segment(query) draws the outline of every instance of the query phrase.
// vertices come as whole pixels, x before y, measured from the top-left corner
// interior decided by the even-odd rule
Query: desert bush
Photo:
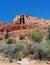
[[[48,56],[46,55],[50,53],[50,46],[49,45],[45,43],[46,44],[41,44],[40,49],[41,47],[40,51],[41,50],[42,59],[45,60],[47,60],[46,56]]]
[[[40,57],[38,57],[41,61],[42,59],[45,60],[46,59],[46,55],[50,53],[50,47],[47,43],[43,44],[44,43],[37,44],[39,43],[34,43],[32,46],[32,51],[34,52],[38,52],[38,56]]]
[[[31,55],[31,57],[34,53],[35,52],[39,53],[38,54],[38,59],[42,60],[43,58],[43,60],[48,58],[46,58],[46,55],[50,53],[50,47],[47,43],[45,44],[39,43],[41,44],[36,43],[32,44],[26,44],[26,45],[21,43],[20,45],[19,43],[17,44],[13,47],[14,49],[14,51],[16,51],[15,55],[17,56],[14,56],[18,58],[18,59],[22,57],[22,54]]]
[[[25,54],[31,57],[32,58],[34,57],[32,56],[36,51],[38,54],[38,59],[42,60],[47,59],[46,57],[50,52],[50,45],[48,41],[44,44],[40,43],[29,44],[19,43],[18,43],[14,45],[4,44],[6,45],[1,45],[0,48],[0,53],[4,53],[4,55],[8,57],[10,59],[21,59],[22,55]]]
[[[4,45],[2,45],[1,48],[4,49],[3,52],[9,52],[10,51],[12,47],[10,45],[6,44]]]
[[[2,46],[4,45],[0,46],[0,53],[4,51],[4,46]]]
[[[20,40],[26,39],[25,38],[25,36],[23,35],[21,35],[19,36]]]
[[[17,57],[17,59],[21,59],[21,57],[25,49],[25,44],[21,43],[18,43],[13,47],[15,52],[16,52],[15,57]]]
[[[40,44],[36,43],[35,42],[32,46],[33,51],[39,51],[39,50],[40,46],[39,48]]]
[[[45,44],[41,44],[40,47],[41,47],[41,51],[45,54],[46,54],[50,53],[50,45],[48,40]]]
[[[9,38],[9,34],[7,32],[4,37],[5,39]]]
[[[16,43],[16,40],[11,38],[8,38],[6,43],[8,44],[12,44]]]
[[[15,53],[13,49],[13,46],[6,44],[1,46],[0,47],[0,53],[3,53],[5,57],[7,56],[9,58],[13,58]]]
[[[3,53],[5,58],[7,56],[8,57],[9,52],[10,54],[11,47],[10,46],[6,44],[7,45],[1,45],[0,48],[0,53]]]
[[[43,32],[36,30],[32,30],[34,31],[29,32],[29,36],[33,39],[36,41],[34,42],[41,42],[43,38]]]
[[[48,35],[47,39],[49,39],[50,41],[50,27],[48,27]]]
[[[46,44],[50,46],[50,40],[48,40],[50,39],[46,40]]]
[[[27,49],[26,47],[27,50],[28,55],[29,54],[33,54],[32,44],[27,44]]]
[[[25,51],[23,50],[27,47],[26,46],[24,43],[17,43],[15,46],[16,51],[20,51],[18,52],[23,51]]]
[[[0,37],[0,42],[2,39],[2,37]]]
[[[41,51],[40,44],[36,43],[35,42],[32,46],[32,50],[36,56],[36,60],[37,59],[41,60],[42,59],[41,55]]]

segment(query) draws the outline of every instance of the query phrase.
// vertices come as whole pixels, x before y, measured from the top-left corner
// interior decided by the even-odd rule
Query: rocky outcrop
[[[20,15],[22,16],[18,15],[20,16],[16,16],[13,21],[12,23],[8,24],[6,24],[2,22],[0,22],[0,31],[4,33],[5,32],[6,32],[10,33],[11,31],[11,34],[15,33],[16,34],[20,32],[21,32],[20,30],[22,29],[22,34],[23,32],[25,35],[25,31],[26,33],[29,29],[32,30],[36,30],[34,29],[39,30],[40,30],[46,33],[45,35],[47,35],[48,31],[47,33],[48,29],[49,25],[50,27],[50,20],[45,20],[41,18],[33,17],[25,15]],[[16,31],[17,32],[15,32],[15,31]],[[18,32],[18,31],[19,31],[19,32]]]
[[[5,24],[4,22],[0,22],[0,32],[4,32]]]

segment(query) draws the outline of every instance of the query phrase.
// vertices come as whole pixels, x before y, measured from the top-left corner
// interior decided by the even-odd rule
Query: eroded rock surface
[[[36,30],[34,29],[39,30],[40,30],[46,33],[45,35],[47,35],[48,31],[47,33],[48,29],[49,25],[50,27],[50,20],[45,20],[41,18],[33,17],[25,15],[18,15],[20,16],[16,16],[13,21],[12,23],[6,24],[2,22],[0,22],[0,31],[4,33],[5,32],[12,33],[10,34],[15,34],[19,33],[20,35],[20,31],[22,33],[25,34],[29,29],[32,30]],[[22,30],[22,32],[21,31]]]

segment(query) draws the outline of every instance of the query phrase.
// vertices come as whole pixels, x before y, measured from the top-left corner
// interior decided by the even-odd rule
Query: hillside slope
[[[37,18],[37,17],[31,17],[31,16],[27,16],[27,15],[20,15],[15,17],[15,18],[14,18],[12,23],[9,23],[9,24],[5,24],[6,23],[0,22],[0,30],[2,33],[5,33],[8,32],[8,33],[13,35],[14,34],[15,35],[15,34],[19,34],[22,33],[25,34],[25,32],[27,32],[30,29],[30,30],[40,30],[46,33],[45,35],[47,35],[47,30],[50,25],[50,20],[45,20],[41,18]],[[21,28],[22,28],[22,32],[21,32]],[[22,21],[22,22],[21,22]],[[22,24],[21,23],[22,23]],[[22,26],[22,27],[21,27]]]

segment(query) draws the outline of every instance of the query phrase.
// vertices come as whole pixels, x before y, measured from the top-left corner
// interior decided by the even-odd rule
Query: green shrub
[[[4,46],[0,46],[0,53],[4,51]]]
[[[50,45],[50,40],[46,40],[46,43],[49,47]]]
[[[45,60],[46,59],[47,60],[46,56],[48,56],[46,55],[50,53],[50,45],[46,43],[45,44],[41,43],[40,44],[36,43],[35,42],[32,46],[33,53],[34,52],[38,52],[39,57],[38,57],[41,61],[42,59]]]
[[[9,38],[9,40],[8,38],[6,43],[8,44],[12,44],[16,43],[16,40],[14,39]]]
[[[15,59],[17,58],[17,60],[19,56],[20,58],[20,55],[18,55],[17,56],[17,52],[19,53],[18,54],[21,53],[17,51],[15,52],[15,51],[14,47],[16,46],[6,45],[8,44],[0,46],[0,53],[3,53],[4,57],[6,57],[10,59],[8,60],[12,59],[10,60]],[[16,56],[15,57],[15,55],[16,55]]]
[[[7,32],[4,37],[5,39],[9,38],[9,34]]]
[[[37,51],[38,53],[40,49],[40,44],[36,43],[35,42],[32,46],[32,48],[33,52]]]
[[[49,39],[50,41],[50,27],[48,27],[48,35],[47,39]]]
[[[10,46],[6,44],[5,45],[1,45],[0,48],[0,52],[6,52],[7,50],[7,53],[10,49]]]
[[[1,36],[0,38],[0,42],[2,40]]]
[[[31,55],[33,59],[33,56],[32,56],[36,51],[38,54],[38,59],[43,60],[48,59],[46,57],[50,52],[50,45],[47,41],[45,44],[40,43],[39,45],[38,43],[30,44],[18,43],[14,45],[8,45],[13,43],[14,42],[10,41],[12,42],[8,42],[8,44],[2,45],[0,47],[0,53],[2,53],[3,52],[5,56],[6,54],[9,59],[17,59],[15,58],[20,59],[21,59],[22,55],[23,54],[30,55],[31,58]]]
[[[25,47],[25,44],[21,43],[17,43],[19,44],[16,44],[16,50],[19,51],[24,51]]]
[[[29,54],[33,54],[32,44],[27,44],[27,53]]]
[[[25,36],[23,35],[21,35],[19,36],[20,40],[26,39],[25,38]]]
[[[34,31],[29,32],[29,36],[34,40],[36,41],[34,42],[41,42],[43,38],[43,32],[36,30],[32,30]]]

